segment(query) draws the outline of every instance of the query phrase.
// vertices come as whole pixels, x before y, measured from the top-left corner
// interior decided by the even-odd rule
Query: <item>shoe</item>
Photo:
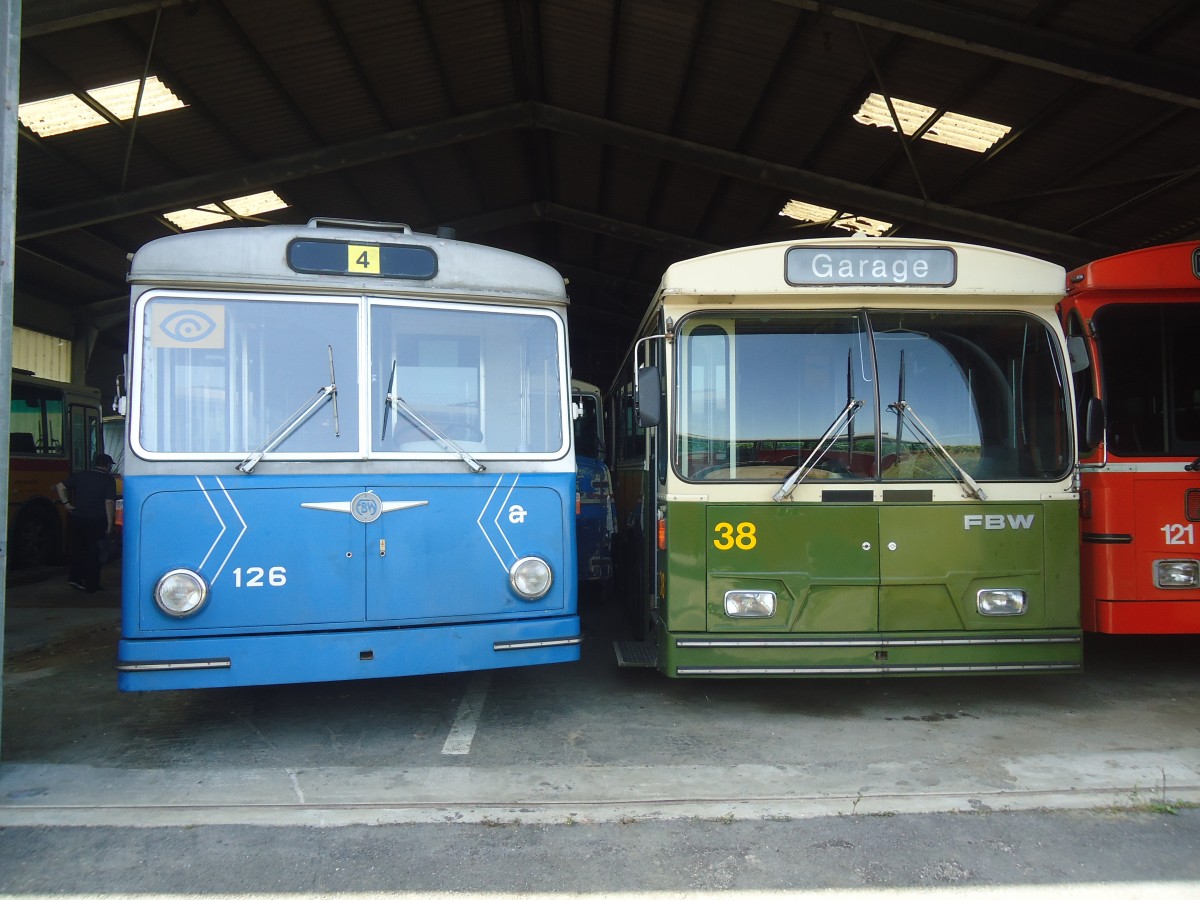
[[[84,591],[86,590],[85,586],[81,583],[77,581],[68,581],[69,586],[78,590]]]

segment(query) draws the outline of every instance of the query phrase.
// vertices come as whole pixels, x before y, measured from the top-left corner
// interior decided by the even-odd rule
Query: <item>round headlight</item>
[[[205,580],[197,573],[187,569],[174,569],[163,575],[156,584],[154,591],[154,598],[157,605],[165,614],[174,617],[185,617],[198,612],[205,604],[209,595],[209,588]]]
[[[531,600],[539,599],[549,591],[553,581],[552,573],[548,563],[538,557],[525,557],[516,561],[509,570],[510,582],[514,590],[522,599]]]

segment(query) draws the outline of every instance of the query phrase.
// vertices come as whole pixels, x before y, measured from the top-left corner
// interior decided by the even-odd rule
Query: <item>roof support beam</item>
[[[264,190],[294,180],[472,140],[492,134],[530,126],[532,112],[525,104],[515,104],[427,125],[393,131],[377,136],[247,165],[236,169],[193,176],[145,188],[18,216],[18,239],[23,240],[126,217],[212,202],[216,199]]]
[[[537,206],[544,208],[544,218],[562,225],[599,234],[650,247],[662,252],[684,258],[713,253],[726,247],[696,240],[617,220],[558,204],[544,203]]]
[[[598,140],[634,152],[668,159],[704,170],[763,185],[812,199],[825,205],[851,210],[909,224],[916,223],[1029,250],[1037,254],[1061,256],[1080,261],[1098,258],[1116,252],[1110,246],[912,196],[889,191],[735,153],[553,107],[538,106],[536,124],[556,132]]]
[[[1193,108],[1200,108],[1200,86],[1192,66],[1155,58],[974,11],[954,3],[931,0],[775,0],[789,6],[893,32],[1097,84]]]
[[[462,236],[491,232],[514,226],[540,222],[552,222],[581,230],[614,237],[630,243],[640,244],[682,258],[711,253],[725,248],[721,246],[694,240],[553,203],[537,202],[443,223],[452,227]],[[438,222],[421,226],[418,230],[432,230]]]
[[[664,158],[704,170],[818,200],[825,204],[906,223],[916,223],[976,238],[1079,261],[1110,255],[1114,248],[1061,233],[759,159],[543,104],[514,104],[497,109],[254,164],[229,171],[196,176],[124,193],[23,215],[18,217],[18,241],[139,214],[153,213],[271,187],[303,177],[476,139],[494,133],[531,126],[590,139],[638,153]],[[639,226],[625,225],[631,233]]]
[[[21,38],[27,38],[67,30],[99,22],[152,12],[158,9],[184,5],[197,0],[129,0],[129,2],[115,3],[111,0],[39,0],[35,3],[27,3],[22,13]]]

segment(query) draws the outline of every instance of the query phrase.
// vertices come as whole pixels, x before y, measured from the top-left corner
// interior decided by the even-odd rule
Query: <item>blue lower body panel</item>
[[[123,639],[118,644],[118,688],[123,691],[188,689],[378,678],[466,671],[579,661],[581,637],[578,615],[545,619],[312,633],[285,633],[175,638]]]
[[[578,578],[582,581],[592,581],[608,579],[612,576],[612,545],[611,517],[605,515],[602,507],[594,506],[590,507],[584,506],[584,512],[576,520]]]

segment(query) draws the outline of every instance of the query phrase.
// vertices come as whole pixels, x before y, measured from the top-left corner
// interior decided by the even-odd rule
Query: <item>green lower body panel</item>
[[[668,677],[860,677],[1074,672],[1082,668],[1082,644],[1079,630],[968,633],[956,632],[891,633],[876,635],[748,635],[684,634],[659,631],[659,668]]]
[[[1082,649],[1079,610],[1077,506],[1072,499],[1050,501],[1032,498],[1024,501],[764,504],[671,503],[665,509],[667,551],[660,553],[656,621],[657,667],[671,677],[856,677],[1063,672],[1081,669]]]

